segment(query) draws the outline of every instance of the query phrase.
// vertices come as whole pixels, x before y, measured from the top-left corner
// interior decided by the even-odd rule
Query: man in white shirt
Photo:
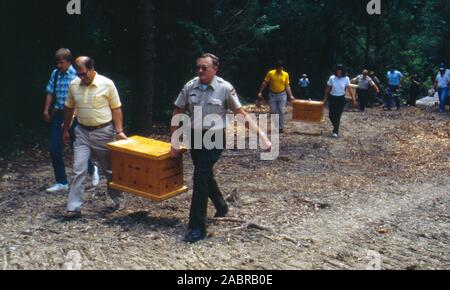
[[[369,74],[368,70],[364,70],[361,75],[358,76],[352,80],[352,81],[357,83],[358,85],[357,91],[359,102],[360,111],[364,112],[367,105],[368,105],[369,99],[369,90],[372,86],[378,94],[378,88],[374,82],[369,76]]]
[[[445,67],[441,66],[440,70],[436,77],[434,85],[435,90],[437,90],[439,95],[439,109],[441,113],[445,113],[445,108],[447,101],[450,85],[450,74],[446,71]]]

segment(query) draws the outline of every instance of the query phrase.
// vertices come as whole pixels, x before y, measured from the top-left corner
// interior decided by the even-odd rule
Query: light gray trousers
[[[278,114],[279,116],[279,127],[280,129],[284,129],[285,123],[285,119],[287,100],[287,93],[285,92],[279,94],[275,94],[271,92],[270,94],[269,92],[270,104],[270,110],[272,115],[274,114]]]
[[[109,125],[109,126],[91,131],[84,129],[80,126],[76,126],[75,133],[76,139],[74,145],[74,165],[73,170],[75,176],[71,186],[67,208],[68,211],[80,211],[83,204],[84,183],[88,170],[88,159],[90,158],[91,154],[97,158],[99,164],[109,183],[112,178],[110,152],[107,146],[107,144],[114,141],[115,135],[113,124]],[[108,185],[108,193],[113,200],[115,204],[121,203],[124,197],[122,192],[110,189]]]

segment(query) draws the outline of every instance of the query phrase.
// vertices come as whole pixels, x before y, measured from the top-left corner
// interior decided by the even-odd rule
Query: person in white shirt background
[[[446,112],[445,111],[445,107],[446,105],[449,92],[450,84],[450,75],[449,71],[445,69],[445,67],[441,65],[439,72],[436,77],[434,85],[434,89],[437,90],[439,97],[439,111],[442,113]]]

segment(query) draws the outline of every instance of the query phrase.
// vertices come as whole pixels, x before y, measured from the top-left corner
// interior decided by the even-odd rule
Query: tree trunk
[[[154,15],[155,11],[154,4],[154,0],[141,0],[142,33],[139,51],[140,60],[139,60],[141,75],[141,95],[135,99],[134,103],[133,118],[134,128],[140,131],[143,130],[148,130],[152,125],[154,110],[154,65],[156,56],[154,38]]]
[[[368,68],[372,65],[370,57],[371,42],[372,34],[372,25],[370,19],[366,19],[366,39],[364,55],[364,64],[366,68]]]
[[[383,30],[382,20],[381,16],[376,16],[374,20],[374,39],[373,44],[374,52],[373,64],[371,68],[377,72],[378,73],[380,73],[382,68],[383,68],[383,62],[380,58],[381,54],[381,50],[383,46],[383,33],[382,28]]]

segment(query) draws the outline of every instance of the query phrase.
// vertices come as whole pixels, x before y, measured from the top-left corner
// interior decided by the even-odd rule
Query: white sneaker
[[[91,177],[92,179],[92,185],[95,187],[97,187],[99,183],[99,180],[98,167],[94,165],[94,172]]]
[[[66,191],[70,188],[69,187],[68,185],[58,184],[60,183],[56,184],[45,190],[50,193],[54,193],[62,191]]]
[[[338,134],[334,133],[332,134],[332,138],[338,138]]]

